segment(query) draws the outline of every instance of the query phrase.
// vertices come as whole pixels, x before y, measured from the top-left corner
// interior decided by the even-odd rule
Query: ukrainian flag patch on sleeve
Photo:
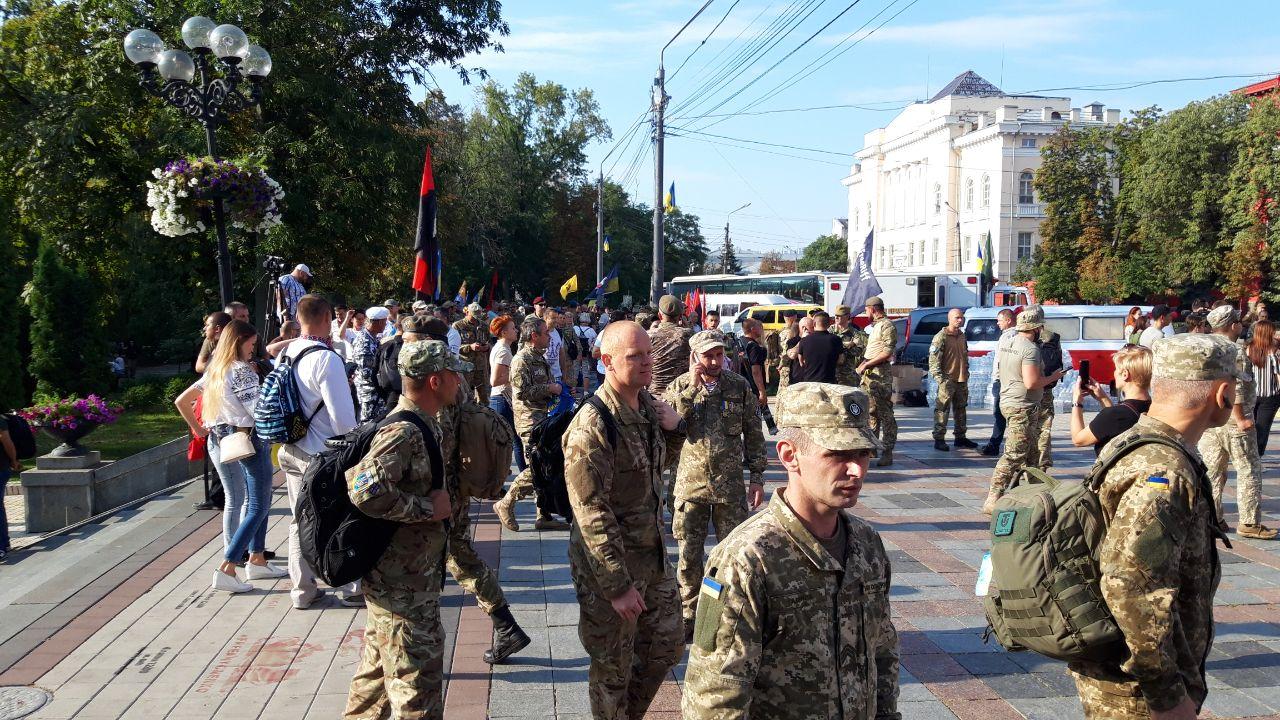
[[[722,584],[712,578],[704,577],[701,587],[700,593],[715,599],[719,599],[723,590]]]
[[[1169,481],[1167,478],[1159,476],[1149,476],[1146,480],[1146,484],[1157,490],[1164,492],[1169,492]]]

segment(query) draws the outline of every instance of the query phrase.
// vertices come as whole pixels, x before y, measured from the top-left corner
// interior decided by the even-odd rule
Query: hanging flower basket
[[[84,456],[88,451],[78,441],[101,425],[113,423],[118,419],[123,410],[121,406],[107,403],[103,398],[91,394],[86,399],[74,396],[46,404],[32,406],[19,411],[21,417],[63,443],[49,454],[56,457]]]
[[[233,226],[252,232],[265,232],[281,223],[281,212],[277,202],[285,195],[280,185],[266,174],[264,170],[245,161],[214,160],[207,157],[179,159],[153,171],[154,181],[147,181],[147,202],[152,211],[151,221],[154,229],[164,235],[173,237],[206,231],[215,200],[221,197],[227,221]]]

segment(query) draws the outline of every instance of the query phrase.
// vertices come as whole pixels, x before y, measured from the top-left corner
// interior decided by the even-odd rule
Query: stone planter
[[[48,454],[52,457],[80,457],[88,455],[89,450],[78,443],[85,437],[99,426],[99,423],[83,421],[74,429],[61,429],[46,425],[39,426],[45,433],[63,443]]]

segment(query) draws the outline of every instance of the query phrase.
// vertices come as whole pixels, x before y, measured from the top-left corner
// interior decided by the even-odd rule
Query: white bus
[[[764,301],[743,300],[741,296],[753,295],[783,297],[792,302],[819,305],[831,313],[842,302],[849,274],[840,272],[810,271],[764,275],[739,275],[725,274],[675,277],[668,283],[668,292],[681,299],[698,287],[709,296],[707,306],[720,309],[722,318],[731,317],[744,308]],[[884,273],[877,276],[887,313],[892,316],[903,316],[918,308],[941,307],[971,307],[979,304],[978,275],[970,273],[948,273],[918,274]],[[985,305],[1016,305],[1030,302],[1025,288],[997,285],[987,293]],[[737,305],[727,312],[721,305],[735,305],[721,300],[728,295],[736,296]],[[856,314],[862,314],[863,308],[853,308]]]

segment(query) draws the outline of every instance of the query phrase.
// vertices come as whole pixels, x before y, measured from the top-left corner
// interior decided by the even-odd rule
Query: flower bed
[[[285,196],[281,186],[262,169],[247,161],[214,160],[208,157],[179,159],[153,171],[155,180],[147,182],[147,203],[152,209],[151,222],[154,229],[163,235],[175,237],[207,230],[205,219],[213,207],[216,199],[221,198],[228,222],[233,226],[252,232],[265,232],[281,223],[281,212],[277,202]]]

